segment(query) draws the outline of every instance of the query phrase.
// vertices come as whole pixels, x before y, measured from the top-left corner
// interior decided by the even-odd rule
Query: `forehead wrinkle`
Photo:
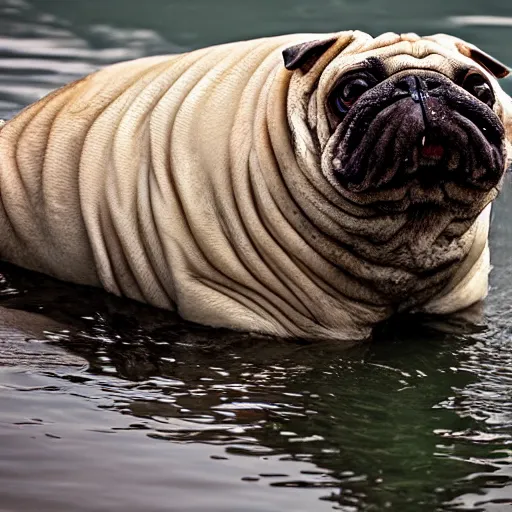
[[[385,58],[400,54],[405,54],[420,59],[425,58],[432,54],[438,54],[447,58],[451,58],[458,57],[461,61],[463,56],[453,48],[449,48],[432,41],[424,39],[420,39],[416,41],[401,41],[384,47],[373,45],[372,46],[368,45],[367,51],[372,51],[373,55],[378,56],[383,55]]]
[[[378,38],[366,40],[356,51],[347,53],[343,52],[332,61],[326,68],[320,79],[318,86],[319,91],[329,89],[340,76],[347,72],[360,66],[370,57],[380,59],[389,75],[393,74],[409,67],[414,69],[427,69],[431,68],[439,72],[444,72],[449,78],[453,77],[454,72],[469,61],[454,48],[444,46],[434,41],[423,39],[413,41],[400,39],[397,43],[390,32],[385,39],[390,43],[382,46],[383,40]]]
[[[382,56],[385,58],[400,54],[406,54],[419,59],[425,58],[432,54],[438,54],[452,61],[461,61],[463,62],[467,60],[454,46],[446,46],[430,39],[420,38],[414,40],[408,39],[396,39],[391,37],[397,34],[387,33],[384,40],[379,37],[365,41],[361,48],[358,49],[358,53],[363,61],[367,53],[371,51],[371,56],[377,57]],[[342,59],[345,54],[344,52],[340,56]]]
[[[455,59],[451,58],[436,53],[432,53],[422,58],[415,57],[408,54],[401,54],[393,56],[383,60],[383,64],[387,74],[390,76],[401,71],[409,69],[418,69],[431,70],[439,72],[451,79],[453,79],[457,70],[461,67],[461,62]]]
[[[392,32],[386,32],[374,38],[370,43],[372,48],[378,47],[389,46],[395,44],[401,40],[401,36],[396,33]]]

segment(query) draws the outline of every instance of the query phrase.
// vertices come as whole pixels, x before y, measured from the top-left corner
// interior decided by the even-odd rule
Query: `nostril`
[[[396,89],[397,89],[402,92],[409,92],[409,85],[405,81],[401,81],[396,84]]]
[[[442,87],[442,81],[435,77],[408,75],[410,76],[403,77],[395,83],[395,87],[397,91],[411,94],[411,95],[423,93],[423,94],[428,93]]]
[[[427,89],[428,91],[432,91],[440,87],[441,86],[441,82],[439,80],[435,79],[427,79],[423,81],[426,83]]]
[[[399,90],[403,92],[407,92],[408,93],[415,90],[416,88],[416,84],[415,77],[411,76],[407,76],[402,78],[397,82],[395,87]]]

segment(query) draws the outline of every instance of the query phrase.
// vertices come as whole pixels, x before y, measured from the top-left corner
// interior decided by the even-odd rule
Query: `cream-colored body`
[[[0,258],[72,282],[101,286],[111,292],[179,312],[185,319],[208,325],[258,331],[283,336],[305,336],[311,338],[361,339],[368,336],[374,324],[388,317],[393,311],[384,294],[374,291],[303,237],[303,229],[323,231],[304,218],[292,195],[294,173],[300,173],[287,123],[287,95],[291,74],[283,66],[281,52],[288,46],[319,36],[293,35],[217,46],[182,55],[152,57],[111,66],[47,96],[18,115],[0,130]],[[489,265],[487,242],[489,206],[472,229],[470,253],[447,283],[444,291],[422,308],[433,313],[450,313],[470,305],[486,296]],[[360,263],[367,277],[388,272],[386,267],[365,261]],[[311,197],[318,197],[313,179]]]

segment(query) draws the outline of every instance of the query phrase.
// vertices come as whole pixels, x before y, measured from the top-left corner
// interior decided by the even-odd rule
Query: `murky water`
[[[150,511],[208,512],[355,511],[512,510],[512,322],[511,318],[512,188],[508,182],[494,213],[492,290],[486,306],[486,325],[473,334],[440,335],[403,320],[385,330],[375,343],[343,349],[335,345],[309,346],[188,326],[169,315],[93,290],[62,284],[41,276],[2,265],[0,287],[0,508],[1,512]],[[240,0],[86,0],[0,0],[0,118],[7,117],[48,91],[110,62],[266,34],[358,28],[375,34],[386,30],[429,32],[447,31],[468,39],[512,65],[512,4],[499,0],[431,0],[427,2],[392,0],[261,0],[257,3]],[[504,87],[512,93],[511,80]]]

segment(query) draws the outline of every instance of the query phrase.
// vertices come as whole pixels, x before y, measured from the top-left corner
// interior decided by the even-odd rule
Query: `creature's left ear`
[[[322,55],[337,41],[338,37],[332,37],[327,39],[310,41],[295,45],[288,48],[283,51],[283,57],[286,70],[293,70],[306,67],[306,65],[316,61]]]
[[[498,60],[474,46],[465,42],[460,41],[455,43],[457,48],[461,54],[472,59],[483,67],[496,78],[503,78],[509,75],[511,71],[507,66]]]

